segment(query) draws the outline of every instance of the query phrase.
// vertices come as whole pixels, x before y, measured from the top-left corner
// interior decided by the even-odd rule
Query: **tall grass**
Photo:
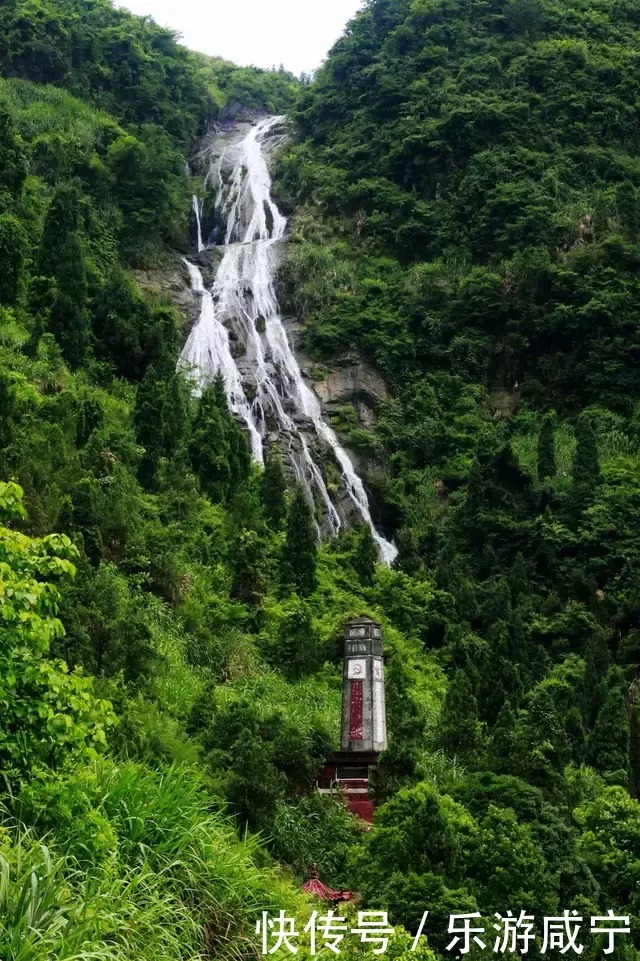
[[[262,717],[270,716],[276,710],[281,710],[291,724],[304,731],[325,730],[338,742],[341,712],[341,688],[340,679],[331,677],[328,672],[306,677],[295,683],[288,683],[284,677],[275,671],[265,672],[260,676],[239,679],[232,685],[219,688],[217,694],[222,705],[238,697],[250,699]]]
[[[239,839],[221,807],[213,805],[203,781],[191,767],[174,767],[161,774],[132,763],[118,765],[102,760],[88,777],[86,768],[65,778],[42,778],[39,787],[31,785],[21,813],[36,823],[33,829],[12,825],[0,830],[0,957],[5,961],[70,961],[74,959],[110,959],[122,961],[187,961],[206,956],[233,960],[255,954],[255,924],[262,911],[278,912],[281,908],[296,914],[304,902],[300,894],[282,878],[277,868],[269,864],[256,838]],[[84,839],[93,831],[101,831],[109,844],[87,846]]]

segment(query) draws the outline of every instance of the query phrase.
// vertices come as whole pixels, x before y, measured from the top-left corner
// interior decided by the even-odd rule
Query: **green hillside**
[[[433,822],[435,799],[402,770],[406,790],[382,809],[360,866],[366,893],[415,931],[424,905],[470,905],[489,915],[511,900],[541,915],[566,906],[586,915],[601,901],[633,914],[637,897],[624,850],[636,850],[638,777],[638,713],[627,692],[638,671],[640,454],[638,362],[640,358],[640,174],[637,124],[640,17],[635,4],[585,0],[571,4],[541,0],[371,0],[349,26],[295,111],[299,141],[280,164],[280,190],[297,214],[280,286],[289,308],[305,319],[307,347],[320,366],[356,348],[385,375],[392,397],[379,405],[377,425],[366,446],[378,517],[398,533],[398,569],[438,590],[425,619],[410,617],[411,629],[445,668],[449,684],[436,735],[444,752],[465,770],[447,769],[437,788],[451,797]],[[478,861],[478,836],[500,823],[505,831],[503,855],[493,835]],[[447,829],[452,837],[449,854],[428,844]],[[380,767],[396,769],[393,746]],[[481,827],[459,819],[481,817]]]
[[[603,945],[588,935],[588,918],[611,910],[631,916],[631,936],[618,938],[615,958],[639,956],[640,719],[629,692],[640,658],[640,419],[638,397],[640,174],[637,138],[639,12],[624,0],[577,0],[572,7],[549,0],[369,0],[311,83],[190,53],[167,31],[99,0],[7,0],[0,10],[0,653],[2,807],[0,811],[0,956],[8,961],[155,960],[256,957],[259,913],[286,910],[302,930],[313,907],[298,890],[315,861],[325,882],[363,893],[357,909],[387,910],[396,930],[390,958],[446,956],[448,914],[479,911],[493,940],[494,911],[554,915],[574,909],[587,919],[584,958],[596,958]],[[293,212],[291,239],[279,279],[283,301],[304,323],[306,348],[320,367],[357,350],[384,375],[390,392],[366,430],[345,410],[338,428],[363,458],[376,519],[401,549],[393,570],[376,564],[369,530],[354,529],[316,548],[312,512],[273,454],[263,471],[251,463],[246,434],[229,412],[219,382],[196,400],[175,368],[185,331],[171,301],[140,292],[133,270],[159,268],[188,247],[191,192],[185,164],[208,125],[235,106],[292,114],[296,137],[278,162],[278,199]],[[314,778],[339,737],[343,623],[361,613],[380,619],[384,630],[390,744],[375,772],[376,822],[367,834],[343,808],[313,792]],[[409,950],[424,910],[429,910],[428,944]],[[348,959],[368,953],[356,942],[341,951]],[[297,956],[311,956],[308,935]]]

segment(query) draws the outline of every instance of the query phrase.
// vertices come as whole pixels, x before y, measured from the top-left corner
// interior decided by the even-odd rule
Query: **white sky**
[[[362,6],[363,0],[118,0],[119,4],[140,15],[150,14],[158,24],[179,31],[186,46],[201,52],[222,57],[241,65],[252,65],[268,68],[282,64],[293,73],[310,72],[318,67],[350,18]]]

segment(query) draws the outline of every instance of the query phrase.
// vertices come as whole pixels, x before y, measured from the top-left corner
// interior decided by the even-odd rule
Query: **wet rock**
[[[211,288],[220,262],[223,256],[223,248],[216,247],[196,253],[190,254],[189,259],[200,268],[203,276],[203,281],[207,289]]]
[[[236,360],[243,358],[246,354],[247,350],[245,344],[236,338],[232,341],[230,341],[230,347],[232,355]]]
[[[136,270],[134,274],[138,286],[143,295],[156,299],[169,299],[183,319],[185,330],[188,331],[197,322],[200,312],[201,297],[191,292],[188,272],[180,254],[176,252],[171,252],[166,255],[164,262],[157,267],[145,270]]]
[[[313,363],[305,352],[299,326],[289,320],[288,325],[288,333],[294,345],[301,368],[310,385],[329,414],[347,405],[352,405],[356,412],[360,426],[369,429],[375,426],[377,409],[380,403],[389,397],[389,392],[382,375],[356,352],[351,352],[329,365],[320,366]]]
[[[350,402],[367,407],[373,412],[381,400],[388,398],[388,390],[382,376],[369,364],[357,355],[351,354],[341,359],[339,365],[313,379],[314,390],[324,404],[338,406]]]

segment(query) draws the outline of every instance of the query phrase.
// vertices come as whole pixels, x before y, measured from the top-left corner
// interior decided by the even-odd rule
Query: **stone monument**
[[[367,617],[361,617],[348,623],[345,629],[341,738],[341,750],[350,753],[364,752],[383,752],[387,746],[384,675],[381,626]]]
[[[383,650],[381,626],[368,617],[359,617],[345,626],[342,698],[341,749],[328,759],[318,780],[318,789],[323,793],[333,793],[336,789],[342,794],[348,808],[365,822],[372,822],[374,808],[369,792],[369,771],[376,764],[379,753],[387,749]]]

